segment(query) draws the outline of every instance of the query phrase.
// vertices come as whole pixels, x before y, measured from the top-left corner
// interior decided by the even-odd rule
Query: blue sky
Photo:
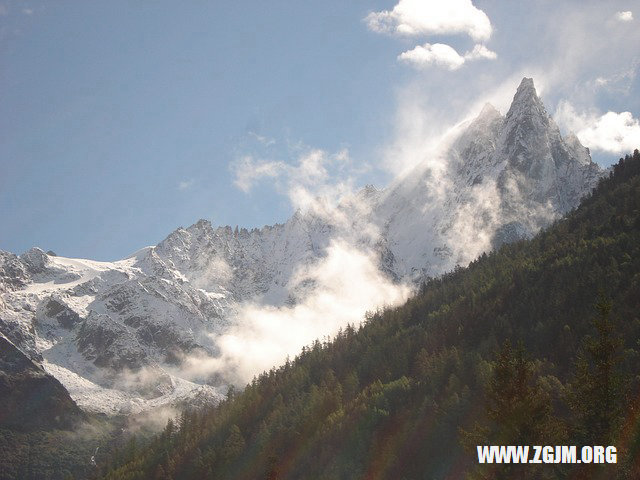
[[[305,175],[312,193],[327,194],[372,183],[383,186],[403,167],[420,159],[419,141],[437,136],[489,99],[504,113],[521,77],[533,76],[549,111],[555,115],[563,130],[574,129],[599,163],[606,165],[640,139],[640,86],[637,75],[640,61],[640,11],[637,2],[561,2],[453,1],[451,12],[432,1],[223,2],[115,1],[109,2],[0,0],[0,249],[21,253],[33,245],[67,256],[114,260],[161,240],[174,229],[207,217],[215,224],[251,227],[285,221],[297,204],[290,191],[291,177]],[[309,177],[308,166],[317,170]]]

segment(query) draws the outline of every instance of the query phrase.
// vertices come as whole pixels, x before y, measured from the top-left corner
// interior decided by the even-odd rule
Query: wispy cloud
[[[20,12],[24,15],[30,16],[34,14],[36,10],[33,8],[25,6],[21,8],[19,5],[13,4],[11,10],[14,12]],[[9,5],[12,3],[10,1],[9,4],[5,3],[0,3],[0,16],[5,16],[9,15],[10,11]]]
[[[361,174],[369,169],[369,165],[365,163],[356,165],[351,158],[347,149],[343,149],[335,153],[330,153],[320,149],[303,149],[296,158],[293,164],[282,161],[266,160],[247,155],[243,156],[230,165],[234,176],[234,184],[241,190],[248,193],[256,184],[265,179],[272,179],[276,188],[281,193],[287,195],[293,207],[305,211],[319,207],[318,198],[330,205],[336,205],[343,196],[353,191],[356,179]]]
[[[294,276],[293,283],[306,282],[314,284],[314,288],[304,300],[293,306],[272,307],[248,302],[241,306],[234,326],[215,340],[221,353],[220,357],[204,359],[198,357],[185,361],[185,366],[201,376],[214,373],[222,374],[229,381],[243,385],[258,373],[283,362],[286,357],[298,354],[304,345],[309,345],[313,340],[336,334],[339,328],[343,328],[348,324],[356,325],[363,321],[366,311],[386,305],[395,305],[405,300],[411,291],[407,286],[395,284],[381,273],[377,266],[377,257],[372,253],[356,248],[348,242],[338,239],[330,244],[323,259],[311,265],[302,265]]]
[[[605,76],[598,76],[593,83],[596,88],[600,89],[604,89],[610,92],[629,94],[637,76],[638,68],[640,65],[640,60],[636,60],[630,67],[627,67],[618,72],[610,73]]]
[[[194,184],[196,182],[192,179],[184,179],[186,180],[181,180],[178,184],[178,189],[182,191],[190,189]]]
[[[261,144],[267,147],[271,146],[275,144],[276,144],[276,140],[272,138],[261,135],[258,134],[252,131],[251,131],[247,134],[252,137],[256,140]]]
[[[234,183],[239,189],[246,193],[250,191],[256,183],[264,178],[277,178],[286,170],[286,166],[283,162],[275,161],[268,161],[259,159],[255,159],[250,155],[245,155],[238,159],[230,166],[235,176]]]

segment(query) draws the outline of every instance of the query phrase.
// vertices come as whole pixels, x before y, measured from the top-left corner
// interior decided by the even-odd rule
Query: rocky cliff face
[[[299,273],[323,258],[331,241],[338,238],[355,248],[375,253],[381,272],[398,282],[410,282],[437,275],[474,259],[481,252],[532,234],[578,204],[580,198],[591,190],[603,173],[574,135],[563,138],[537,95],[531,78],[523,80],[505,117],[487,104],[476,119],[464,126],[449,147],[382,191],[368,186],[330,212],[297,212],[286,223],[252,230],[213,226],[204,219],[189,227],[177,229],[155,247],[147,247],[128,258],[113,263],[55,257],[35,248],[20,256],[0,251],[0,331],[33,360],[42,361],[45,369],[61,381],[81,407],[108,413],[133,412],[167,403],[179,403],[188,398],[220,399],[211,379],[193,372],[186,376],[182,367],[187,358],[214,358],[218,354],[215,339],[229,327],[240,304],[247,301],[274,306],[297,303],[314,289],[314,282]]]
[[[567,140],[563,139],[556,124],[547,113],[535,90],[532,80],[525,78],[519,87],[511,107],[505,118],[500,134],[497,154],[505,166],[498,178],[504,211],[511,216],[510,221],[520,222],[530,233],[548,223],[548,215],[556,216],[576,207],[582,196],[594,186],[601,173],[601,169],[591,161],[588,150],[580,144],[576,136],[572,134]],[[540,212],[527,222],[519,218],[521,213],[535,210]]]
[[[43,370],[41,366],[31,360],[9,341],[0,335],[0,403],[2,407],[0,411],[0,427],[22,431],[72,428],[85,418],[82,412],[76,405],[60,382]]]

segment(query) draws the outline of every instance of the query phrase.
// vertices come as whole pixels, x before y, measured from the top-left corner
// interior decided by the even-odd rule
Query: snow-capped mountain
[[[530,236],[578,204],[581,198],[592,189],[603,174],[602,169],[592,161],[589,152],[572,133],[564,139],[555,123],[546,111],[536,92],[532,79],[524,78],[518,88],[508,112],[505,117],[487,103],[478,117],[462,127],[449,148],[445,149],[439,158],[428,159],[381,194],[373,208],[375,222],[381,228],[393,261],[389,267],[398,277],[432,275],[452,269],[455,265],[468,263],[481,253],[503,243]]]
[[[0,314],[0,331],[32,359],[42,364],[46,371],[60,380],[81,407],[111,413],[134,412],[165,403],[177,403],[190,396],[202,393],[215,399],[220,396],[213,388],[193,383],[171,374],[169,367],[176,365],[183,354],[199,351],[202,343],[210,343],[206,334],[220,332],[224,325],[221,315],[226,305],[225,296],[192,288],[179,273],[168,269],[149,248],[127,259],[112,263],[56,257],[34,248],[19,257],[4,252],[0,256],[2,303]]]
[[[186,358],[214,358],[218,355],[215,339],[230,326],[239,307],[246,301],[275,307],[302,301],[314,288],[314,279],[305,277],[304,270],[322,260],[331,242],[338,238],[375,255],[381,272],[398,282],[410,282],[442,273],[504,242],[528,236],[578,204],[580,197],[589,192],[603,173],[574,135],[563,138],[537,95],[532,80],[524,78],[505,117],[488,104],[476,119],[461,127],[452,144],[383,190],[369,186],[344,200],[334,210],[297,212],[285,223],[251,230],[213,226],[203,219],[188,228],[178,228],[156,246],[144,248],[128,258],[111,263],[59,257],[35,248],[19,256],[0,251],[0,332],[66,387],[75,401],[85,409],[109,413],[134,412],[159,405],[193,399],[214,401],[221,396],[215,387],[205,384],[212,379],[192,372],[186,375],[182,365]]]

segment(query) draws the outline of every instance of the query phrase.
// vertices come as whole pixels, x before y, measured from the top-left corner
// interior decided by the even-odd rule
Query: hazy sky
[[[0,249],[21,253],[34,245],[68,256],[113,260],[161,240],[174,229],[207,217],[216,225],[258,226],[285,221],[294,208],[286,190],[287,177],[296,176],[318,184],[319,195],[348,178],[348,188],[374,183],[383,187],[399,170],[421,159],[410,147],[419,139],[436,139],[450,125],[476,112],[487,99],[504,113],[522,76],[532,76],[545,104],[564,131],[574,130],[599,163],[607,165],[640,143],[640,1],[424,1],[413,0],[300,2],[111,1],[107,2],[0,0]]]

